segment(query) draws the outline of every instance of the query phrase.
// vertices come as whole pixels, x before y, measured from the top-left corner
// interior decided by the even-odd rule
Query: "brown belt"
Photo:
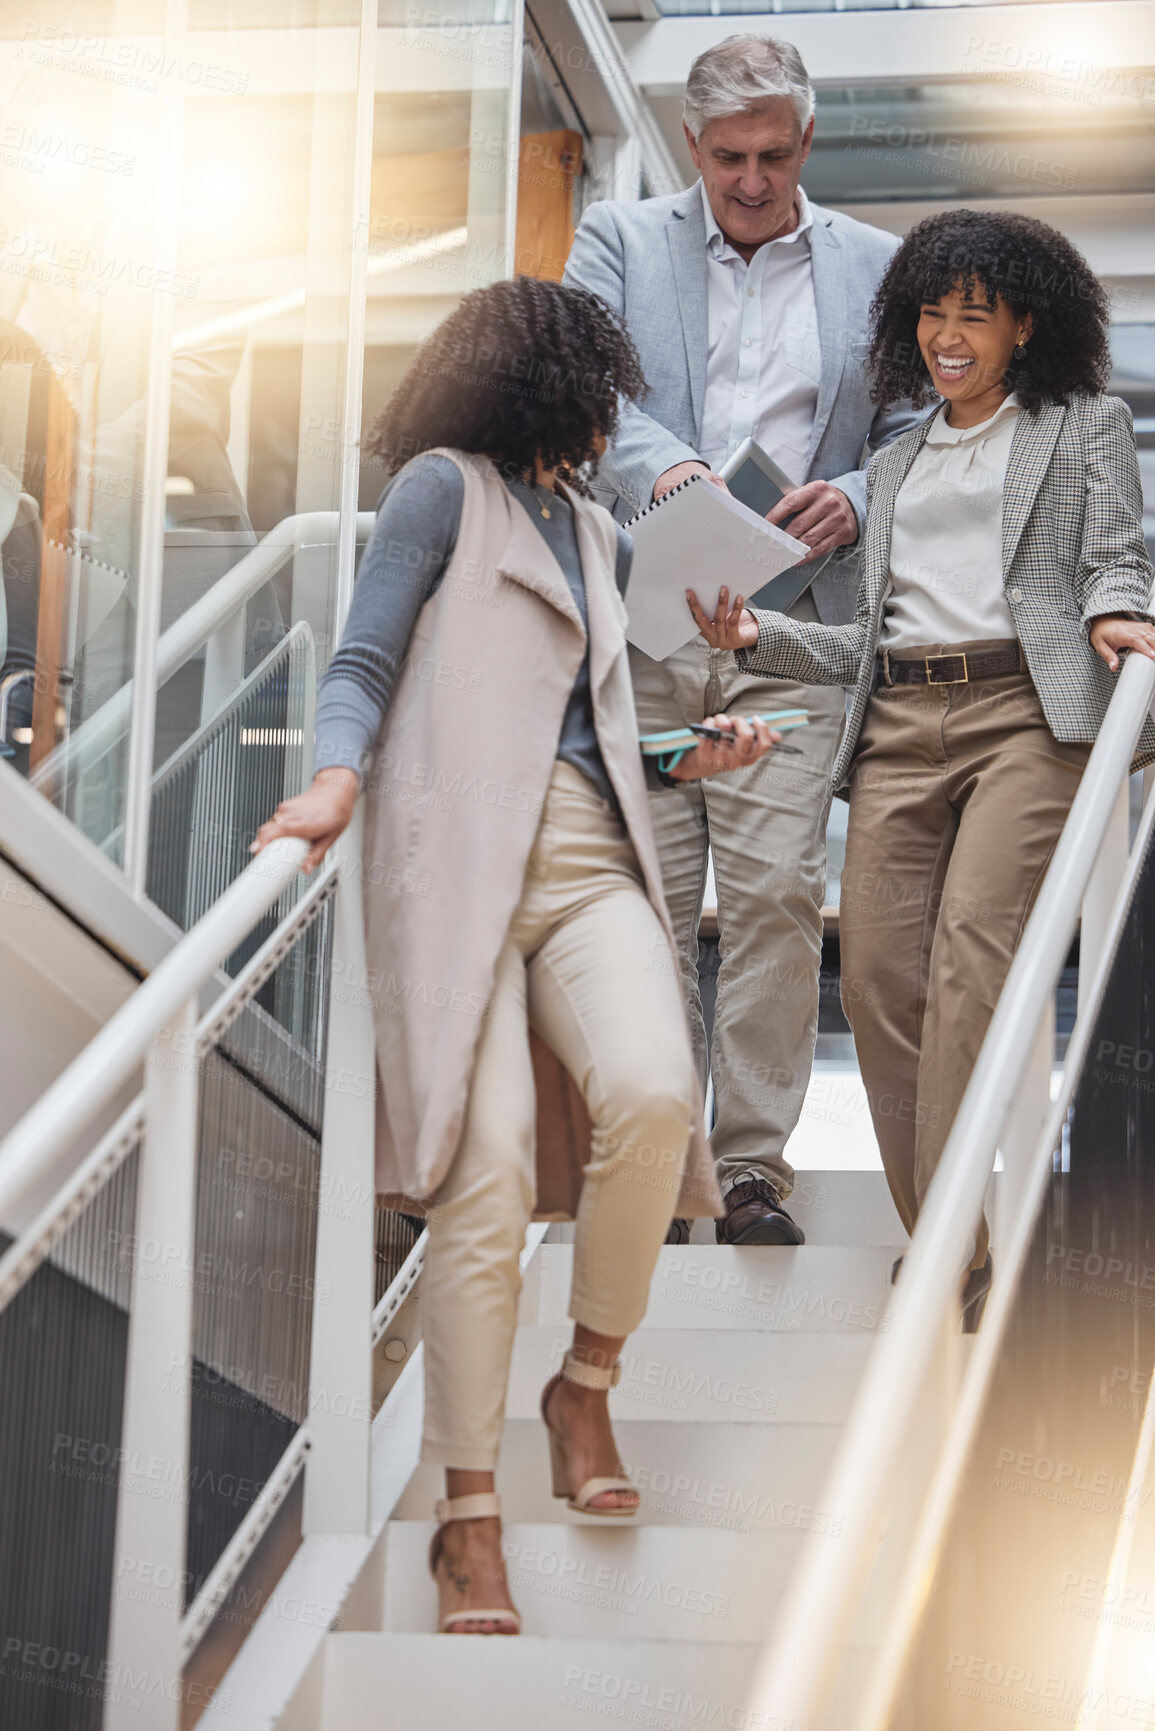
[[[975,652],[960,652],[905,659],[891,656],[885,650],[878,655],[879,683],[889,686],[915,684],[953,684],[1011,675],[1028,671],[1018,641],[999,648]]]

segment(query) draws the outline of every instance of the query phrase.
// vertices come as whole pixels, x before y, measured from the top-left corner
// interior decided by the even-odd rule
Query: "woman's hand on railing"
[[[1120,665],[1119,650],[1134,650],[1155,660],[1155,627],[1146,621],[1131,619],[1122,615],[1104,615],[1095,619],[1089,629],[1089,639],[1092,646],[1105,661],[1112,672],[1117,671]]]
[[[712,618],[704,612],[694,591],[688,589],[686,593],[690,610],[701,634],[713,648],[732,650],[756,646],[758,639],[758,626],[753,613],[745,607],[742,595],[738,594],[730,604],[728,588],[722,587],[719,591],[717,606]]]
[[[303,870],[313,872],[347,826],[352,816],[359,790],[359,780],[354,770],[341,767],[330,767],[318,771],[310,788],[303,793],[280,804],[269,821],[262,825],[249,850],[255,855],[281,836],[308,840],[313,844],[303,863]]]
[[[670,773],[675,780],[695,780],[749,766],[781,742],[782,734],[770,730],[762,719],[723,715],[707,717],[704,724],[728,735],[726,742],[704,740],[685,754]]]

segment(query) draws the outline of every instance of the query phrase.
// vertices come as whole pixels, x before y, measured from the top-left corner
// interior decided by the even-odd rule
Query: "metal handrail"
[[[252,598],[289,558],[313,546],[334,546],[339,529],[338,511],[304,513],[283,520],[158,638],[156,672],[158,686],[168,679],[197,652]],[[133,681],[128,681],[39,764],[30,779],[34,786],[50,785],[62,775],[72,773],[99,758],[125,734],[132,720]],[[356,530],[358,542],[368,539],[376,516],[373,512],[358,512]]]
[[[870,1554],[884,1500],[894,1488],[901,1449],[933,1369],[937,1350],[957,1304],[958,1280],[967,1260],[995,1158],[1035,1052],[1037,1030],[1051,1004],[1115,806],[1155,692],[1155,663],[1135,653],[1128,658],[1090,757],[922,1209],[888,1312],[864,1374],[823,1497],[823,1506],[838,1513],[838,1531],[811,1536],[754,1682],[752,1707],[797,1731],[817,1731],[845,1639],[866,1587]],[[1037,1207],[1040,1193],[1025,1185],[1019,1205]],[[1093,1010],[1084,1004],[1079,1021]]]
[[[32,668],[25,668],[13,672],[6,676],[0,684],[0,756],[15,756],[15,749],[9,745],[7,740],[9,708],[12,692],[18,684],[36,677],[36,670]]]
[[[267,847],[225,891],[0,1143],[0,1221],[28,1193],[97,1113],[106,1107],[146,1060],[156,1036],[209,979],[280,896],[300,868],[309,844],[297,838],[281,838]],[[194,1052],[173,1054],[193,1062]]]

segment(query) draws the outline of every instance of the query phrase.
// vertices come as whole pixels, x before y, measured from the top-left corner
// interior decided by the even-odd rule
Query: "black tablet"
[[[734,496],[749,508],[765,516],[774,508],[785,494],[797,486],[752,437],[744,442],[719,471]],[[787,612],[808,588],[832,555],[828,554],[818,561],[799,564],[780,574],[747,599],[751,607]],[[789,518],[781,527],[791,533]]]

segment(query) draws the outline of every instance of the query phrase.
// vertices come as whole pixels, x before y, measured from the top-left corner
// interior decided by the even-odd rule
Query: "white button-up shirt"
[[[896,496],[892,521],[889,592],[881,641],[885,648],[1015,638],[1016,630],[1003,585],[1002,550],[1002,512],[1006,468],[1020,409],[1013,392],[987,421],[969,428],[950,427],[942,407],[931,422],[924,442]],[[1021,599],[1017,590],[1010,590],[1011,601]]]
[[[798,191],[799,222],[793,232],[761,245],[748,266],[723,236],[702,185],[701,192],[707,232],[708,362],[699,451],[715,470],[749,437],[753,437],[795,482],[804,481],[817,400],[821,359],[810,247],[811,211],[803,190]]]

